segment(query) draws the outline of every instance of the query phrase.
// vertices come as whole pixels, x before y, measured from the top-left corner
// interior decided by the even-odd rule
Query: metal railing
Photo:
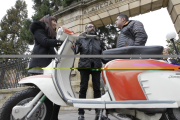
[[[30,59],[28,58],[22,58],[18,59],[10,59],[0,62],[0,89],[16,88],[21,86],[18,84],[19,80],[23,78],[28,76],[28,70],[26,69],[28,66]]]

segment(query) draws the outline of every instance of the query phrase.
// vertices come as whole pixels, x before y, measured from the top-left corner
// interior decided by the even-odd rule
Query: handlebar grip
[[[96,35],[86,35],[86,38],[96,38],[98,36]]]

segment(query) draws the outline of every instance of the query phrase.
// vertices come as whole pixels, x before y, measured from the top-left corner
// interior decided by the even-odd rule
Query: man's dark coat
[[[126,46],[145,46],[145,44],[147,40],[148,37],[146,33],[143,25],[140,21],[132,20],[127,23],[129,24],[124,25],[118,38],[117,45],[118,48]]]
[[[80,51],[80,55],[100,55],[104,49],[102,42],[100,40],[87,38],[86,39],[82,38],[84,39],[78,39],[76,42],[76,46],[78,46],[79,50],[78,48],[78,52],[77,50],[76,53],[77,55]],[[96,68],[100,68],[102,67],[101,58],[81,58],[79,59],[78,68],[92,68],[92,67]]]

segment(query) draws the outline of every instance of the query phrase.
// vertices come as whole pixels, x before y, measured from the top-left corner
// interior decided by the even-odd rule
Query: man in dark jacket
[[[121,32],[117,40],[117,44],[116,47],[118,48],[126,46],[145,46],[145,42],[146,43],[148,37],[144,28],[143,24],[139,21],[133,20],[129,20],[128,16],[123,14],[119,14],[117,17],[116,21],[115,23],[117,27],[121,30]]]
[[[80,58],[79,60],[78,67],[80,72],[81,78],[80,89],[79,94],[79,98],[86,98],[86,94],[88,86],[89,76],[91,73],[92,77],[93,86],[94,94],[94,98],[97,98],[101,97],[100,86],[100,71],[94,71],[90,69],[93,68],[101,68],[102,66],[101,59],[99,58]],[[78,39],[76,42],[76,47],[78,46],[79,49],[76,52],[77,55],[80,52],[81,55],[100,55],[104,49],[102,42],[100,40],[92,38],[87,38],[83,39]],[[87,34],[90,35],[95,35],[96,33],[94,25],[90,24],[87,24],[85,28]],[[79,109],[79,115],[78,120],[84,120],[84,109]],[[101,117],[105,118],[104,116]],[[97,113],[97,110],[96,111]]]

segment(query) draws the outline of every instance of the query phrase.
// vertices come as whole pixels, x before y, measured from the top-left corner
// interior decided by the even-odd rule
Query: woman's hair
[[[53,38],[57,37],[56,36],[56,29],[55,31],[52,27],[52,20],[55,20],[57,23],[57,19],[53,16],[47,15],[45,16],[39,20],[43,22],[46,24],[46,28],[45,29],[48,33],[48,37]]]

